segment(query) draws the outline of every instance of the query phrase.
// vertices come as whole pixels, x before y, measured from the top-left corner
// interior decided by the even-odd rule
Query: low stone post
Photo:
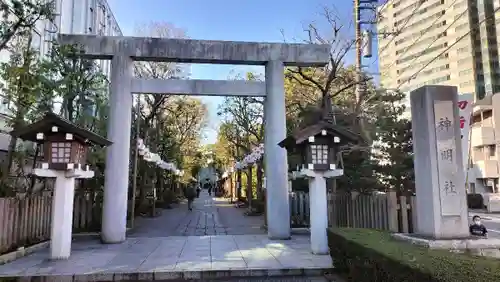
[[[94,176],[94,172],[89,170],[87,165],[87,170],[74,169],[63,171],[50,169],[46,167],[35,169],[34,174],[39,177],[50,178],[55,178],[55,187],[52,200],[51,228],[50,259],[69,259],[71,252],[72,233],[73,219],[74,198],[75,184],[75,179],[82,178],[91,178]]]
[[[318,171],[306,169],[300,170],[300,176],[305,177],[309,180],[310,222],[311,249],[313,254],[328,254],[329,250],[327,234],[328,224],[328,201],[327,194],[326,179],[341,176],[343,175],[343,169],[334,169],[326,171]]]

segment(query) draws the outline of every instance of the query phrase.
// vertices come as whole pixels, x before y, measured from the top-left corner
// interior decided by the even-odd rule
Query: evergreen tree
[[[414,178],[413,155],[411,124],[411,120],[403,116],[407,109],[403,102],[405,97],[404,93],[384,91],[380,94],[384,105],[381,109],[377,123],[377,129],[376,133],[377,141],[374,147],[374,157],[378,164],[374,167],[380,180],[384,185],[385,189],[405,194],[414,192]]]

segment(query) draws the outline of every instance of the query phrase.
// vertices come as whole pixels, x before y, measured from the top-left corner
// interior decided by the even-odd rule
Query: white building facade
[[[55,5],[54,9],[55,17],[54,21],[42,20],[37,23],[34,32],[33,47],[40,50],[41,56],[45,55],[50,51],[52,42],[60,33],[69,34],[90,34],[108,36],[121,36],[122,32],[106,0],[55,0]],[[8,106],[9,102],[4,98],[0,91],[0,150],[5,152],[8,148],[10,137],[7,132],[11,130],[7,126],[7,121],[10,116],[10,112]],[[99,65],[103,72],[109,76],[110,72],[110,61],[98,61]],[[9,52],[5,50],[0,52],[0,61],[4,62],[9,59]]]

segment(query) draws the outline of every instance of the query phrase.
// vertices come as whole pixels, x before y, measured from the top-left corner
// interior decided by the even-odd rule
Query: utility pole
[[[375,11],[376,16],[378,14],[376,10],[377,0],[354,0],[354,15],[355,37],[355,79],[356,83],[355,90],[355,113],[360,114],[361,110],[361,103],[366,90],[366,83],[365,78],[362,72],[363,68],[362,61],[362,57],[369,58],[372,56],[372,32],[368,30],[362,30],[362,25],[364,24],[371,25],[377,23],[372,21],[362,21],[361,11],[364,10]],[[362,132],[364,127],[364,122],[362,118],[359,118],[359,125]]]
[[[363,24],[369,25],[376,24],[376,21],[363,21],[361,13],[362,10],[368,10],[374,12],[376,18],[378,13],[377,14],[376,8],[377,0],[354,0],[354,14],[355,36],[355,68],[356,76],[355,78],[357,83],[355,89],[356,101],[358,105],[362,98],[363,93],[365,89],[365,82],[362,73],[363,66],[362,63],[362,57],[368,58],[372,57],[372,32],[368,30],[363,30],[362,27]]]
[[[355,89],[356,109],[360,103],[362,95],[361,83],[362,79],[362,58],[361,60],[362,52],[362,44],[360,16],[361,9],[360,8],[360,0],[354,0],[354,14],[355,36],[355,78],[356,84]]]

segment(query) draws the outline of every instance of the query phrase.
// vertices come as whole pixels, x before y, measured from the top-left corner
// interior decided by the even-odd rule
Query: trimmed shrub
[[[366,282],[468,282],[472,281],[483,282],[500,281],[500,260],[492,258],[474,256],[442,250],[433,250],[393,239],[390,234],[384,231],[368,229],[341,228],[343,229],[330,229],[328,233],[329,238],[330,252],[336,269],[347,281]]]
[[[484,200],[482,194],[467,194],[467,200],[468,208],[473,209],[483,209],[484,207]]]

